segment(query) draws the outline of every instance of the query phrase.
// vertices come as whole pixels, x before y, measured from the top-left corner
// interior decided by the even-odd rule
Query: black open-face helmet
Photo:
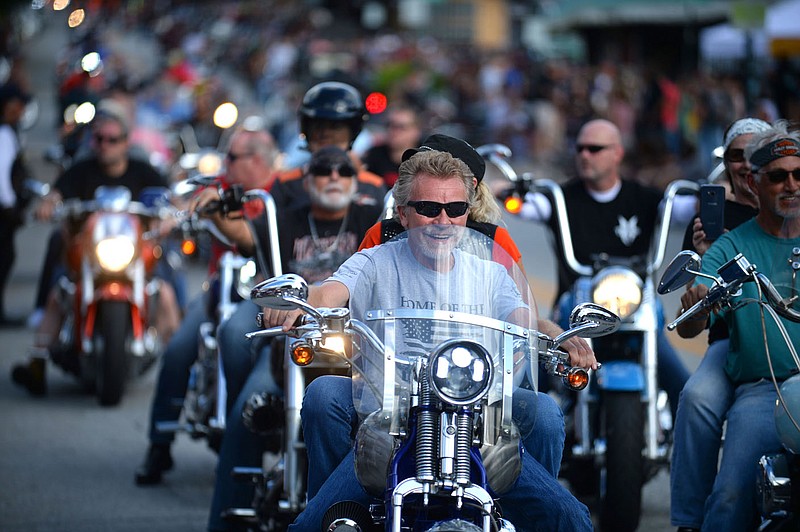
[[[331,81],[317,84],[310,88],[305,94],[298,112],[300,123],[300,132],[307,137],[309,125],[313,120],[344,121],[348,123],[350,130],[350,141],[351,145],[360,132],[367,117],[363,99],[359,91],[352,86],[344,83]]]

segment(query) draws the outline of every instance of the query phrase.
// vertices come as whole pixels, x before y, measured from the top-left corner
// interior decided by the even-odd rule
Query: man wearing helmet
[[[308,151],[313,153],[325,146],[336,146],[349,152],[350,157],[358,171],[358,188],[354,200],[355,204],[376,205],[382,204],[386,189],[380,177],[364,169],[362,164],[351,150],[353,143],[360,132],[367,116],[362,97],[358,90],[346,83],[329,81],[316,84],[305,93],[298,112],[301,135],[305,139]],[[271,189],[271,193],[279,209],[289,206],[294,208],[308,203],[309,199],[303,185],[303,168],[295,168],[281,174]]]

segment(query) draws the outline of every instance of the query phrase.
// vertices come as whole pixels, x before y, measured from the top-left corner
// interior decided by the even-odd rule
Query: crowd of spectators
[[[432,36],[364,31],[335,14],[294,2],[189,3],[166,0],[152,3],[133,3],[109,16],[87,17],[86,27],[77,29],[71,47],[62,53],[59,74],[62,98],[70,82],[99,93],[113,89],[135,95],[135,122],[144,128],[170,131],[191,123],[201,145],[216,145],[222,132],[210,123],[210,114],[221,101],[235,101],[244,115],[255,114],[265,119],[283,151],[296,149],[298,99],[312,83],[325,79],[347,81],[367,94],[375,90],[387,95],[389,103],[402,103],[417,108],[423,132],[441,131],[468,139],[474,146],[487,142],[501,142],[511,147],[516,164],[545,176],[558,178],[570,167],[572,142],[579,126],[594,117],[608,118],[620,127],[626,149],[625,174],[662,188],[674,178],[702,179],[717,164],[711,153],[728,122],[746,115],[773,121],[778,118],[800,119],[796,96],[800,75],[791,63],[779,63],[761,79],[760,98],[747,109],[743,80],[735,75],[717,75],[705,70],[672,74],[646,65],[605,61],[594,66],[562,58],[540,58],[524,50],[488,51],[461,44],[453,45]],[[104,57],[104,71],[99,80],[79,73],[79,82],[73,80],[80,55],[96,48]],[[361,153],[384,134],[384,117],[379,114],[366,126],[373,139],[355,145]],[[131,45],[131,34],[153,41],[157,53]]]

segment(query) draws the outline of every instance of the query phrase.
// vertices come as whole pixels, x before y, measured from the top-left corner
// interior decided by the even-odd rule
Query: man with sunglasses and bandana
[[[575,162],[577,178],[562,185],[575,257],[581,264],[592,264],[596,255],[603,254],[612,257],[646,256],[652,242],[662,194],[658,190],[621,177],[620,170],[625,154],[618,127],[606,119],[595,119],[584,124],[579,131],[575,146]],[[680,392],[690,375],[664,333],[662,326],[657,337],[658,362],[657,371],[659,386],[667,392],[674,420]],[[554,315],[558,321],[567,317],[573,306],[568,293],[578,277],[567,265],[559,239],[557,239],[558,285]],[[527,194],[520,214],[523,218],[546,222],[555,235],[560,230],[549,198],[539,192]]]
[[[347,152],[337,146],[326,146],[314,152],[305,168],[302,183],[310,202],[293,208],[285,207],[278,211],[278,235],[283,271],[300,274],[309,284],[322,282],[356,251],[366,231],[381,214],[382,205],[357,203],[354,199],[358,196],[357,170]],[[234,402],[230,409],[220,451],[213,497],[209,514],[208,531],[239,530],[239,524],[223,518],[225,510],[250,506],[253,499],[254,485],[238,482],[230,474],[234,467],[260,467],[266,449],[274,447],[276,437],[256,434],[244,424],[242,413],[245,406],[254,394],[271,401],[283,393],[274,376],[275,360],[283,355],[277,344],[265,343],[253,354],[251,348],[252,341],[246,339],[245,334],[254,330],[259,307],[249,301],[242,301],[230,319],[220,325],[217,336],[226,377],[229,397]],[[256,220],[255,227],[260,247],[269,251],[268,231],[261,220]],[[254,246],[252,239],[237,240],[237,246],[246,251]]]
[[[349,378],[324,376],[314,380],[307,389],[302,411],[305,440],[309,458],[309,504],[290,530],[318,530],[323,513],[336,500],[368,500],[355,478],[353,468],[352,437],[359,422],[353,408]],[[434,225],[466,226],[470,204],[475,201],[477,180],[475,174],[478,158],[464,156],[470,164],[448,152],[423,148],[411,152],[401,165],[399,178],[393,189],[401,225],[408,230]],[[535,459],[536,452],[528,449],[529,438],[523,436],[523,442],[529,452],[523,453],[523,471],[516,486],[501,499],[505,514],[520,530],[592,530],[588,510],[558,483],[555,472]],[[335,307],[345,305],[352,297],[358,300],[358,294],[350,294],[363,270],[369,277],[385,272],[404,272],[399,276],[392,274],[361,286],[375,286],[375,295],[379,300],[395,298],[400,291],[414,293],[417,278],[424,275],[425,264],[397,255],[395,264],[374,264],[370,269],[369,256],[390,243],[379,247],[363,250],[346,261],[338,271],[321,285],[310,289],[308,302],[315,306]],[[552,438],[551,444],[563,449],[563,423],[557,408],[538,410],[535,422],[529,417],[515,393],[515,420],[524,434],[533,435],[533,439]],[[573,365],[597,368],[594,356],[585,341],[577,338],[563,346],[570,352]],[[282,325],[288,331],[298,315],[297,311],[287,312],[264,309],[264,326]],[[547,335],[561,331],[553,323],[539,323]],[[324,414],[331,408],[343,418],[333,421]],[[511,297],[508,291],[497,290],[498,297]],[[394,286],[389,280],[396,277],[400,285]],[[546,435],[537,434],[541,426]],[[331,463],[334,456],[340,462]],[[536,441],[535,447],[544,443]],[[536,392],[518,391],[523,394]]]
[[[787,349],[770,349],[771,365],[768,361],[761,325],[760,308],[756,305],[747,305],[736,310],[702,311],[677,327],[682,337],[694,337],[704,330],[709,319],[712,327],[722,321],[728,329],[730,340],[724,363],[725,374],[733,387],[732,400],[724,414],[727,426],[722,456],[710,495],[705,502],[700,522],[679,523],[689,529],[738,531],[754,530],[758,524],[756,499],[755,466],[760,456],[782,450],[773,415],[777,398],[772,372],[779,383],[798,371]],[[716,240],[703,255],[702,272],[715,278],[719,268],[740,253],[767,274],[775,287],[792,286],[793,272],[789,258],[800,244],[800,132],[787,130],[787,122],[779,121],[767,130],[754,133],[744,152],[752,170],[747,179],[749,187],[758,196],[759,210],[757,215]],[[681,297],[682,309],[688,309],[707,294],[712,282],[708,279],[697,277],[696,284]],[[767,346],[785,346],[776,327],[767,320]],[[800,327],[781,317],[793,345],[800,345]],[[746,282],[736,300],[759,297],[756,286]]]
[[[121,186],[130,190],[132,199],[138,198],[143,190],[149,187],[167,187],[167,183],[163,176],[146,161],[129,157],[129,126],[126,119],[112,107],[101,106],[91,125],[91,141],[92,155],[75,163],[57,178],[50,191],[40,202],[35,213],[38,219],[47,221],[51,220],[58,206],[66,199],[92,200],[97,188],[101,186]],[[58,276],[65,268],[61,262],[67,240],[75,235],[66,234],[66,230],[59,228],[51,235],[40,281],[40,289],[44,298],[41,319],[36,322],[35,344],[37,352],[49,348],[50,343],[60,326],[62,317],[53,287]],[[38,355],[33,355],[29,363],[15,366],[12,372],[13,381],[27,388],[32,395],[40,396],[46,393],[46,381],[45,377],[46,359]],[[165,338],[169,337],[178,325],[180,311],[174,291],[169,283],[163,282],[157,326]]]
[[[734,398],[734,387],[724,370],[725,360],[729,346],[728,327],[719,319],[708,331],[708,347],[699,366],[692,374],[681,392],[674,428],[674,440],[670,470],[671,500],[670,508],[671,522],[680,531],[699,530],[702,522],[705,502],[710,494],[717,471],[717,459],[721,444],[725,415]],[[727,233],[752,218],[758,213],[758,198],[747,182],[752,171],[743,151],[754,134],[770,129],[770,124],[755,118],[742,118],[729,125],[723,136],[723,153],[724,175],[733,196],[724,203],[724,228]],[[703,255],[714,242],[707,239],[700,219],[697,215],[687,226],[682,247]]]

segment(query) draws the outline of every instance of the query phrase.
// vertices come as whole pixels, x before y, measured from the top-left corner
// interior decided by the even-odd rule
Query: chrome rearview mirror
[[[701,263],[701,258],[696,252],[689,250],[683,250],[677,254],[667,267],[662,276],[656,291],[662,295],[672,292],[692,282],[698,274]]]
[[[305,280],[297,274],[285,274],[264,281],[255,286],[250,293],[250,297],[253,302],[260,306],[278,310],[292,310],[300,308],[305,309],[307,305],[306,301],[308,297],[308,286]]]
[[[616,314],[597,304],[585,302],[575,307],[571,313],[569,318],[570,330],[580,329],[578,336],[585,338],[594,338],[613,333],[619,328],[621,320]]]
[[[601,306],[591,303],[586,302],[579,305],[574,308],[570,315],[569,322],[569,329],[552,340],[558,346],[568,339],[577,336],[585,338],[594,338],[613,333],[619,328],[621,321],[617,315]]]

